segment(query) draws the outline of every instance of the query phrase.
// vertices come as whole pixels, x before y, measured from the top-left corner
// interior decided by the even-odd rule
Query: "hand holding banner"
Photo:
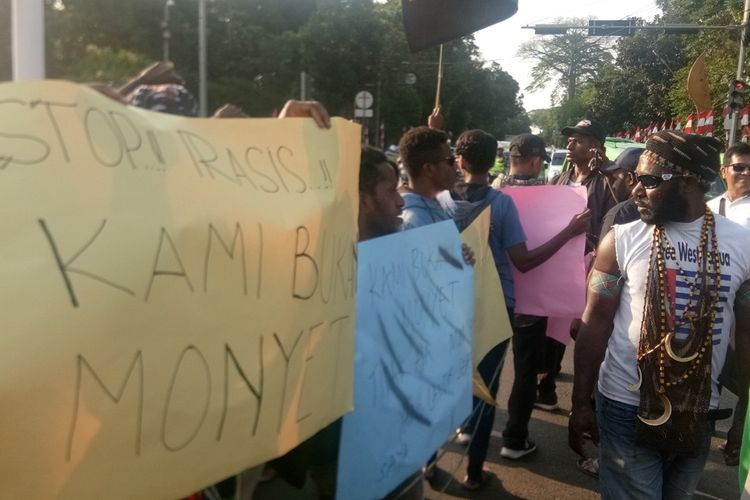
[[[343,120],[334,120],[332,130],[319,130],[309,119],[219,120],[188,119],[122,106],[85,87],[61,82],[0,84],[0,198],[2,205],[0,255],[2,351],[9,354],[0,366],[0,396],[2,400],[0,482],[8,498],[177,498],[285,452],[352,408],[351,376],[353,347],[358,142],[359,128]]]

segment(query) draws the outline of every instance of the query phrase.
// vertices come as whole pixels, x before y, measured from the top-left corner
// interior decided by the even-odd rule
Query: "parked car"
[[[545,174],[546,182],[550,182],[553,177],[561,173],[566,162],[567,155],[568,151],[565,149],[556,149],[550,153],[551,161],[547,167]]]

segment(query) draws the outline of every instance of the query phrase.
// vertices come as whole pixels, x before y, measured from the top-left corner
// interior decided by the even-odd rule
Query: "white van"
[[[545,175],[546,182],[549,183],[553,177],[561,173],[568,153],[567,149],[556,149],[551,155],[551,161],[547,168]]]

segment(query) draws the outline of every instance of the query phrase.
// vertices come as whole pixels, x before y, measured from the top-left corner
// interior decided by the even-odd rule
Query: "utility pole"
[[[171,34],[169,30],[169,22],[170,8],[174,6],[174,0],[166,0],[164,6],[163,19],[161,24],[162,28],[163,48],[163,60],[165,63],[169,61],[170,57],[170,42]]]
[[[750,0],[745,0],[743,20],[742,24],[743,26],[740,42],[740,46],[737,70],[736,75],[736,80],[743,80],[745,52],[747,43],[748,43],[750,36],[750,32],[748,24],[750,24]],[[736,142],[737,128],[739,114],[739,110],[732,110],[728,144],[730,146]]]
[[[45,78],[44,0],[13,0],[11,6],[11,32],[13,80],[40,80]]]

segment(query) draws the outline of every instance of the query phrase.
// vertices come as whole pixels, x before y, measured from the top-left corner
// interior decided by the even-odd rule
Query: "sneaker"
[[[461,432],[457,434],[455,441],[457,444],[465,446],[469,444],[472,438],[472,434]]]
[[[599,463],[598,458],[582,458],[577,461],[577,467],[584,473],[594,478],[598,479],[599,475]]]
[[[540,393],[537,398],[534,404],[535,407],[546,411],[553,411],[559,408],[558,403],[557,395],[553,392],[554,393],[544,394]]]
[[[506,446],[501,447],[500,455],[504,458],[515,460],[519,459],[536,451],[537,448],[534,442],[526,440],[522,448],[513,448]]]

